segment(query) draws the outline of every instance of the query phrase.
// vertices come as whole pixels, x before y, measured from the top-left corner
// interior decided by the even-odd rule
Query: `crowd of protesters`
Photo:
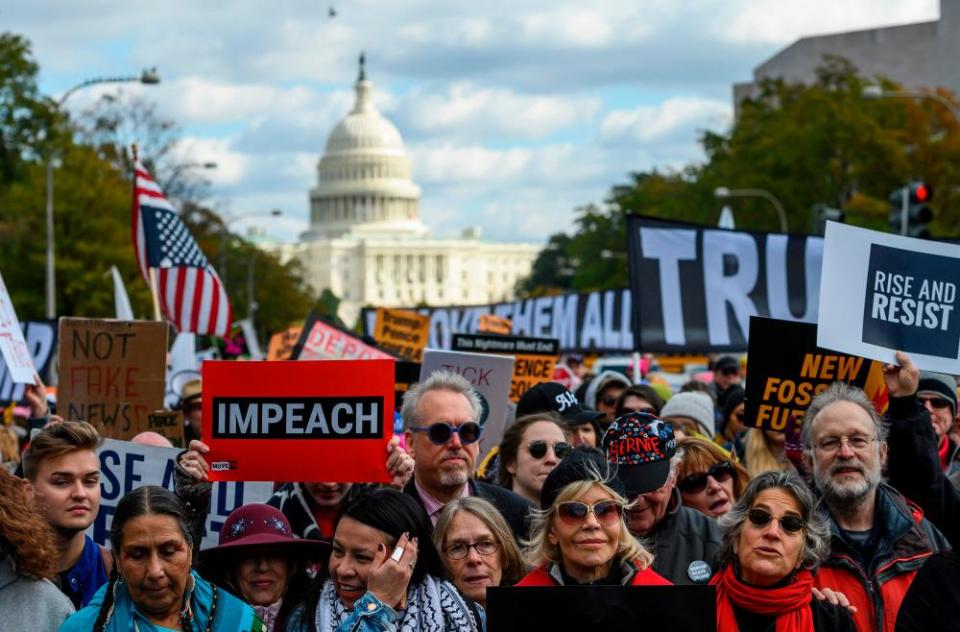
[[[39,385],[26,388],[30,420],[19,436],[0,441],[7,468],[0,468],[0,616],[4,629],[30,631],[245,631],[296,632],[416,630],[467,631],[488,629],[488,589],[500,587],[599,585],[644,586],[713,585],[718,630],[752,632],[960,630],[960,560],[950,547],[960,536],[960,448],[957,383],[951,376],[920,373],[906,354],[897,354],[898,364],[883,368],[889,402],[882,416],[860,388],[836,382],[812,400],[799,426],[802,456],[791,455],[784,433],[754,428],[746,416],[741,359],[727,356],[714,361],[712,383],[692,382],[673,394],[608,370],[583,381],[580,398],[557,383],[540,384],[523,394],[498,446],[480,461],[482,402],[468,381],[453,373],[440,371],[406,391],[399,412],[404,433],[389,442],[384,458],[391,484],[277,481],[267,503],[241,505],[227,517],[215,547],[200,550],[212,494],[200,410],[202,384],[188,383],[181,398],[189,446],[176,457],[174,491],[151,485],[133,488],[115,507],[106,548],[87,535],[100,510],[99,435],[92,425],[51,415]],[[146,433],[137,441],[158,446],[164,438]]]

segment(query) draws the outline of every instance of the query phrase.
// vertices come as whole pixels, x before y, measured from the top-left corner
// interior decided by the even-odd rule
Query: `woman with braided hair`
[[[55,629],[74,611],[68,598],[49,580],[54,576],[58,552],[49,526],[39,515],[33,512],[24,492],[23,481],[0,467],[0,616],[4,629],[32,632],[45,632]]]
[[[120,500],[113,517],[110,539],[117,575],[98,591],[89,605],[70,617],[60,628],[61,632],[127,632],[133,630],[141,632],[264,632],[265,628],[250,606],[202,578],[191,569],[192,558],[191,533],[186,521],[183,503],[171,492],[159,486],[144,486],[131,491]]]

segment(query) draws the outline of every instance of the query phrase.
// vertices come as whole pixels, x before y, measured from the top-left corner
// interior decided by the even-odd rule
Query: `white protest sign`
[[[132,489],[146,485],[158,485],[173,491],[175,459],[180,449],[148,446],[106,438],[98,449],[101,466],[101,498],[100,509],[95,521],[87,532],[98,544],[107,544],[113,515],[120,499]],[[218,482],[213,484],[210,512],[207,518],[201,548],[205,549],[217,545],[220,530],[226,518],[234,509],[249,503],[263,503],[271,496],[273,485],[268,482]]]
[[[500,443],[505,427],[505,421],[514,367],[514,356],[445,351],[434,349],[425,349],[423,356],[420,377],[421,383],[434,372],[442,370],[453,371],[468,380],[480,396],[483,409],[480,422],[482,430],[478,463],[492,448]]]
[[[878,232],[829,221],[826,229],[819,308],[817,346],[889,363],[895,363],[894,351],[901,350],[908,353],[919,368],[954,375],[960,374],[960,298],[956,287],[960,281],[960,246]]]
[[[32,354],[26,342],[14,308],[1,274],[0,275],[0,351],[13,381],[17,383],[31,384],[35,381],[34,377],[36,372],[32,358]]]

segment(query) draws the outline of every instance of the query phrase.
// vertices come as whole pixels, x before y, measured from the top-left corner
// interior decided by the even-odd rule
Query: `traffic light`
[[[889,199],[891,203],[890,225],[893,232],[917,238],[930,238],[929,222],[933,219],[933,210],[927,205],[933,196],[933,189],[929,184],[922,182],[914,182],[892,192]]]

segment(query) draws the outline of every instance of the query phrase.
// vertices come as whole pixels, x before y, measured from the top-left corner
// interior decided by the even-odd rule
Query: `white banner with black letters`
[[[634,337],[638,351],[663,353],[695,351],[746,351],[750,316],[761,316],[794,321],[816,322],[823,242],[821,237],[727,230],[670,222],[631,214],[628,219],[628,251],[634,310]]]
[[[830,272],[824,276],[819,309],[818,346],[894,364],[894,351],[906,351],[921,369],[960,375],[960,297],[956,288],[960,280],[960,246],[878,232],[831,222],[827,224],[824,269]]]

